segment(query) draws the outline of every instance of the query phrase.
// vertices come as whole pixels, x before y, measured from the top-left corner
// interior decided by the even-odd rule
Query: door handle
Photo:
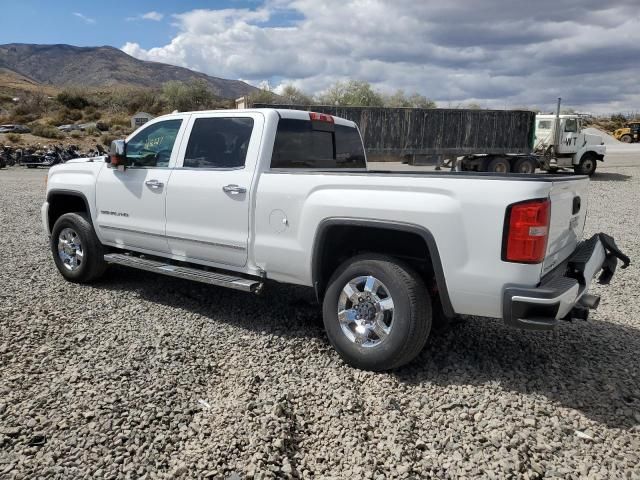
[[[165,184],[155,179],[151,179],[151,180],[144,181],[146,185],[153,189],[157,189],[163,187],[164,185]]]
[[[223,186],[222,189],[224,192],[234,194],[246,193],[246,188],[244,187],[239,186],[235,184],[228,184],[230,185]]]

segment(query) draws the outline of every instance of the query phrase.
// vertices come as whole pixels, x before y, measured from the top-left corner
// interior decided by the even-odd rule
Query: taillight
[[[309,112],[310,120],[315,121],[320,121],[330,123],[334,123],[334,119],[331,115],[315,112]]]
[[[538,199],[512,204],[507,209],[502,254],[502,260],[510,262],[529,263],[539,263],[544,260],[548,238],[550,217],[550,199]]]

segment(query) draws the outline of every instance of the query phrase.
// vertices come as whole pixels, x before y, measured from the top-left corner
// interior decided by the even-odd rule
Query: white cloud
[[[122,49],[135,57],[188,67],[216,76],[247,79],[254,85],[266,80],[273,85],[291,83],[311,93],[321,91],[338,80],[353,78],[366,80],[385,92],[401,88],[408,92],[416,91],[436,100],[443,106],[475,102],[488,107],[541,106],[552,105],[558,95],[564,97],[567,104],[584,109],[603,110],[614,108],[640,109],[640,94],[635,86],[640,70],[637,59],[640,31],[637,27],[640,17],[635,0],[618,0],[615,4],[598,0],[571,2],[515,0],[507,5],[501,0],[484,0],[480,9],[474,0],[450,0],[446,2],[431,2],[367,0],[269,0],[256,9],[195,10],[173,16],[179,31],[168,44],[144,50],[136,42],[128,42]]]
[[[77,12],[73,12],[73,15],[79,18],[83,21],[88,24],[95,24],[96,22],[96,20],[85,15],[81,13]]]
[[[164,14],[155,11],[151,11],[146,13],[131,17],[126,17],[126,21],[149,20],[158,22],[163,20],[164,16]]]
[[[142,15],[142,19],[156,21],[160,21],[164,18],[164,14],[155,11],[151,11]]]

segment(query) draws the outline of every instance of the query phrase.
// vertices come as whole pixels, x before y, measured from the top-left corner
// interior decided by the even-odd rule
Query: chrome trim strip
[[[163,237],[169,239],[199,243],[207,245],[220,247],[227,248],[245,251],[246,247],[238,245],[218,243],[219,242],[212,242],[175,236],[159,234],[127,228],[110,226],[106,225],[99,225],[99,228],[109,229],[143,235],[148,235],[158,237]]]

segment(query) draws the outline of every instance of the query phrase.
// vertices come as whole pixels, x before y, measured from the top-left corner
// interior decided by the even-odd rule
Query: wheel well
[[[592,151],[588,151],[584,153],[580,159],[581,162],[584,158],[588,157],[592,157],[595,158],[600,161],[603,161],[604,159],[604,155],[596,153],[597,152]]]
[[[49,205],[48,210],[48,222],[49,230],[50,232],[59,217],[67,213],[76,212],[83,212],[89,214],[89,209],[85,198],[81,194],[69,193],[51,193],[48,197],[48,201]]]
[[[440,294],[443,306],[448,317],[454,315],[447,292],[439,256],[433,238],[427,230],[417,231],[401,224],[382,225],[378,226],[355,220],[351,220],[344,224],[330,224],[320,230],[315,243],[313,263],[313,279],[318,299],[323,298],[329,279],[338,266],[346,260],[358,254],[370,252],[392,256],[404,261],[420,274],[432,294]]]

